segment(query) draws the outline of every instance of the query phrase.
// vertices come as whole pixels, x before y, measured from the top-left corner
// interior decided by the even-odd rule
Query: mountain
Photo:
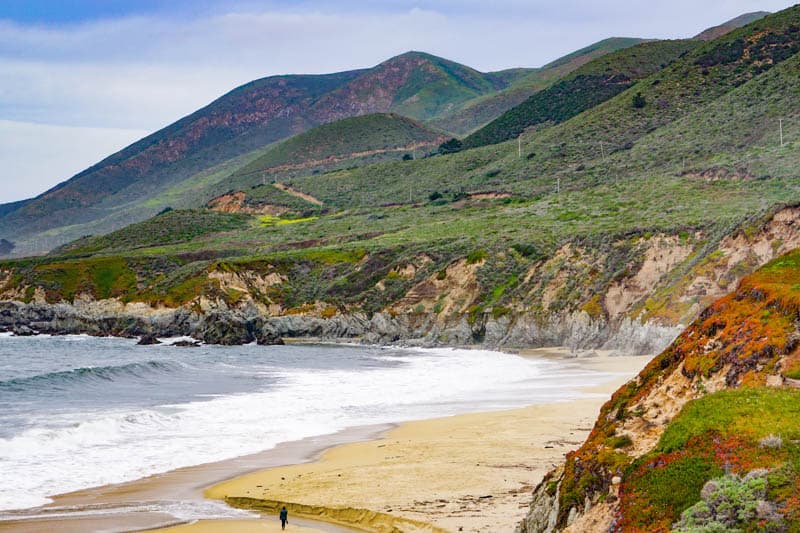
[[[352,313],[387,317],[379,335],[513,347],[561,342],[577,348],[618,345],[637,352],[660,348],[717,297],[762,264],[800,244],[797,202],[800,195],[796,146],[800,111],[794,96],[800,88],[800,8],[790,8],[693,48],[625,91],[563,122],[527,132],[521,140],[484,146],[445,156],[417,152],[417,159],[403,160],[410,139],[428,142],[438,134],[419,123],[389,113],[342,119],[280,142],[261,147],[195,175],[145,200],[149,209],[176,208],[168,215],[107,236],[82,239],[41,259],[0,263],[0,292],[16,300],[54,303],[108,295],[104,272],[110,267],[127,283],[116,295],[124,301],[191,309],[197,302],[222,302],[232,312],[246,312],[248,301],[273,319],[305,313],[309,321],[337,317],[347,323],[349,335],[369,334],[370,322],[349,322]],[[634,70],[637,47],[620,52],[629,60],[611,68]],[[351,168],[348,162],[375,155],[388,160]],[[219,197],[212,210],[196,209],[213,198]],[[235,212],[235,219],[220,218],[219,210]],[[778,121],[783,120],[784,146],[780,144]],[[335,161],[344,152],[350,159]]]
[[[511,109],[484,127],[468,136],[462,146],[469,148],[502,142],[518,136],[527,128],[542,124],[557,124],[607,100],[631,87],[637,80],[642,79],[659,70],[697,45],[692,41],[658,41],[644,43],[605,55],[582,66],[568,76],[547,88],[531,96],[521,104]]]
[[[54,228],[92,222],[113,214],[116,207],[150,196],[193,175],[248,152],[320,124],[363,114],[393,111],[415,119],[429,119],[465,101],[503,88],[506,83],[500,77],[482,73],[455,63],[423,53],[411,52],[391,59],[371,69],[316,76],[278,76],[255,81],[238,88],[198,111],[118,152],[33,200],[8,208],[0,221],[0,234],[15,240]],[[106,231],[115,225],[112,221]]]
[[[761,19],[771,14],[770,12],[760,11],[741,15],[719,25],[707,29],[692,38],[703,41],[710,41],[718,38],[734,30]]]
[[[642,43],[646,40],[633,38],[609,38],[593,44],[558,59],[540,68],[534,69],[514,69],[493,73],[497,76],[507,81],[509,86],[499,92],[469,101],[441,117],[434,119],[431,124],[458,136],[468,134],[496,118],[506,111],[520,104],[533,94],[546,88],[560,78],[568,74],[594,59]]]

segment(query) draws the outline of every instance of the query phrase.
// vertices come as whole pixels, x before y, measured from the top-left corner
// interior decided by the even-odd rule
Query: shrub
[[[608,441],[608,445],[615,449],[626,448],[632,445],[633,441],[629,435],[621,435],[612,437]]]
[[[441,144],[438,149],[438,152],[443,155],[445,154],[449,154],[458,152],[462,150],[463,146],[461,141],[455,138],[452,138],[447,141]]]
[[[497,320],[502,317],[508,315],[512,311],[507,307],[498,305],[493,307],[492,311],[492,315],[493,319]]]
[[[777,513],[775,505],[767,501],[767,486],[766,471],[754,471],[743,477],[729,475],[709,481],[704,486],[701,492],[701,500],[683,512],[680,521],[673,526],[675,531],[681,533],[752,530],[755,525],[763,526],[758,531],[783,531],[783,518]]]
[[[544,256],[538,249],[535,245],[526,243],[519,243],[512,245],[512,248],[521,255],[527,258],[538,259]]]
[[[632,104],[635,109],[641,109],[647,106],[646,98],[639,91],[633,97]]]
[[[467,264],[475,264],[480,262],[486,259],[487,255],[488,255],[486,251],[482,249],[479,249],[469,253],[466,258]]]

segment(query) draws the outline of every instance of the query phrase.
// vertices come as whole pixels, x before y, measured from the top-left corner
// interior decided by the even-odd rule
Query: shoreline
[[[342,444],[374,440],[397,425],[391,424],[380,424],[371,426],[359,426],[345,429],[332,434],[309,437],[298,441],[283,442],[268,450],[225,460],[182,468],[123,483],[94,487],[52,496],[52,502],[39,507],[0,512],[0,532],[15,531],[24,526],[26,531],[48,533],[52,531],[54,524],[58,524],[58,531],[66,533],[82,533],[99,527],[106,531],[148,531],[190,523],[196,518],[179,519],[166,512],[170,505],[188,505],[186,511],[191,512],[193,503],[199,510],[227,512],[230,519],[247,518],[247,514],[227,508],[224,504],[213,504],[219,509],[209,509],[202,493],[207,486],[264,469],[315,461],[327,450]],[[343,529],[334,528],[320,530],[332,533],[340,533]]]
[[[151,509],[143,519],[141,509],[132,510],[130,506],[176,502],[203,505],[214,503],[203,499],[202,489],[232,483],[261,474],[323,463],[329,455],[359,444],[367,445],[393,438],[396,431],[402,433],[408,428],[428,427],[439,433],[443,424],[472,428],[494,418],[502,426],[526,419],[540,420],[550,417],[568,419],[577,411],[588,414],[585,424],[570,428],[567,422],[551,438],[554,443],[566,435],[590,428],[596,411],[607,398],[592,397],[537,404],[525,408],[483,413],[461,414],[443,418],[403,423],[351,428],[332,434],[281,444],[270,450],[251,455],[208,464],[184,468],[126,483],[83,490],[54,497],[54,503],[38,508],[2,514],[39,515],[35,520],[15,521],[0,521],[0,531],[12,530],[24,523],[27,531],[51,531],[54,523],[58,523],[59,531],[86,531],[96,527],[116,531],[151,530],[180,524],[180,531],[227,531],[234,525],[229,519],[237,519],[237,527],[245,528],[262,524],[263,520],[250,520],[232,511],[220,521],[208,520],[192,523],[196,517],[181,519]],[[550,359],[601,372],[633,375],[650,360],[645,356],[604,356],[580,358],[564,357],[570,350],[552,349],[521,350],[518,355],[543,359]],[[555,463],[563,459],[562,444],[547,447],[550,451],[543,454],[549,462],[533,472],[529,466],[524,467],[525,475],[513,496],[528,494],[539,478]],[[305,512],[307,517],[324,520],[304,523],[308,531],[340,532],[354,530],[332,527],[328,522],[362,526],[358,520],[340,520],[316,509]],[[616,389],[607,383],[600,387],[578,390],[585,394],[606,394]],[[423,512],[413,514],[412,521],[424,524],[432,518]],[[71,518],[63,516],[47,518],[47,514],[65,509]],[[576,436],[565,443],[574,447],[584,440]],[[254,496],[245,489],[239,496],[247,498]],[[613,378],[613,382],[626,381],[629,376]],[[368,502],[367,509],[376,507]],[[417,429],[411,429],[412,438]]]
[[[644,367],[651,358],[646,356],[610,356],[606,354],[577,361],[579,366],[618,374],[601,385],[580,389],[589,396],[580,399],[533,405],[518,409],[456,415],[449,417],[403,423],[374,440],[337,446],[326,451],[315,462],[262,470],[212,486],[205,491],[206,497],[225,501],[234,507],[271,513],[285,503],[293,516],[307,517],[371,531],[480,531],[484,532],[511,531],[527,512],[531,492],[547,471],[562,461],[567,452],[581,445],[593,426],[597,413],[610,394]],[[228,530],[225,521],[204,521],[165,531],[169,533],[220,533]],[[524,350],[523,356],[563,360],[564,352],[550,349]]]

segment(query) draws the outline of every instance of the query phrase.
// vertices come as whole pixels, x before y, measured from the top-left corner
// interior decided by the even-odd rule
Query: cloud
[[[643,4],[638,0],[494,0],[431,0],[403,1],[325,0],[249,2],[216,2],[204,0],[199,15],[191,13],[196,2],[165,3],[172,8],[120,18],[88,18],[78,23],[26,24],[0,20],[0,120],[67,126],[87,132],[106,127],[121,133],[114,139],[125,139],[124,131],[155,130],[205,105],[240,84],[263,76],[287,73],[324,73],[372,66],[392,56],[412,49],[431,52],[485,71],[518,66],[537,66],[608,36],[685,37],[744,12],[760,9],[778,10],[792,3],[784,0],[659,0]],[[50,176],[53,183],[69,178],[72,162],[46,171],[38,161],[24,162],[29,152],[5,150],[0,155],[0,164],[24,175]],[[47,141],[61,155],[69,152],[75,141],[55,133],[79,131],[51,129]],[[85,168],[100,159],[102,142],[81,164]],[[5,169],[0,180],[9,181]]]
[[[66,127],[0,120],[0,160],[2,164],[0,203],[15,201],[34,196],[79,172],[90,164],[99,160],[146,135],[146,131],[103,128]]]

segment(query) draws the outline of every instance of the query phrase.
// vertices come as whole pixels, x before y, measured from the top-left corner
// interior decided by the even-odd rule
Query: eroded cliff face
[[[765,465],[765,458],[749,459],[746,441],[714,433],[703,437],[709,441],[695,440],[678,449],[669,450],[659,441],[687,403],[721,391],[744,388],[771,387],[777,390],[797,388],[800,384],[796,379],[800,365],[800,331],[797,319],[800,314],[800,252],[794,251],[775,260],[743,279],[734,292],[714,302],[662,353],[653,360],[639,376],[618,390],[602,409],[597,422],[585,444],[575,452],[568,454],[566,463],[549,474],[535,491],[529,514],[517,530],[522,533],[561,531],[577,532],[606,531],[669,531],[676,517],[653,509],[640,481],[648,470],[666,471],[673,462],[690,459],[706,461],[709,471],[728,469],[743,475],[755,464]],[[736,264],[760,250],[768,255],[774,247],[764,245],[763,236],[746,241],[757,246],[730,259]],[[775,219],[766,226],[773,235],[787,223],[794,225],[795,218],[782,213],[777,227]],[[739,236],[725,243],[744,242]]]
[[[33,326],[34,331],[134,335],[161,331],[195,336],[208,342],[273,342],[281,336],[303,336],[424,345],[480,345],[510,349],[566,344],[574,350],[611,349],[634,354],[658,353],[707,306],[742,278],[774,257],[800,245],[800,208],[789,207],[716,240],[702,231],[687,231],[676,234],[635,234],[600,243],[569,242],[547,257],[526,257],[514,250],[493,254],[482,252],[449,259],[422,254],[402,260],[362,251],[311,255],[303,261],[212,263],[182,281],[157,281],[167,289],[157,294],[137,277],[143,266],[123,267],[111,259],[97,259],[96,265],[50,264],[27,276],[11,269],[0,272],[0,299],[8,301],[0,327]],[[332,288],[342,294],[333,300],[322,287],[332,279],[341,279]],[[102,294],[93,279],[116,277]]]

